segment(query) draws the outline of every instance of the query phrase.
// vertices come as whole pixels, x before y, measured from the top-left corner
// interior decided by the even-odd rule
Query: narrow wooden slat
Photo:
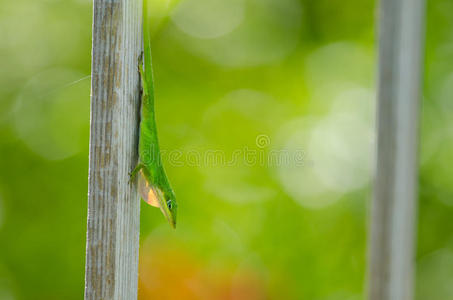
[[[137,160],[137,155],[139,104],[139,80],[137,67],[138,59],[142,46],[141,30],[142,14],[142,0],[94,0],[93,21],[91,112],[88,207],[85,290],[85,299],[137,299],[137,289],[139,232],[139,200],[135,190],[128,182],[128,174],[132,169]]]
[[[424,0],[381,0],[379,16],[379,55],[378,110],[377,166],[371,217],[368,286],[370,300],[408,300],[413,299],[415,221],[417,192],[417,181],[418,118],[421,93],[421,74],[423,60],[422,55],[424,36]]]

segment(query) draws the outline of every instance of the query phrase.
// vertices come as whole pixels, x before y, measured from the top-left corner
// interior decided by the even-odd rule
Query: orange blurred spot
[[[140,258],[138,300],[145,300],[155,299],[162,300],[259,300],[280,299],[271,296],[264,280],[259,274],[253,271],[235,266],[229,267],[213,267],[204,264],[190,256],[186,251],[176,245],[166,245],[164,240],[155,240],[145,243],[142,248]]]

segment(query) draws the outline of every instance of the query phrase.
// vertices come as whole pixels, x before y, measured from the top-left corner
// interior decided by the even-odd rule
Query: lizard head
[[[177,206],[175,196],[173,191],[170,187],[163,189],[149,183],[143,173],[141,173],[139,179],[139,191],[142,199],[150,205],[160,208],[164,216],[169,223],[174,229],[176,226],[176,218]]]
[[[158,199],[159,198],[163,199],[160,202],[159,208],[160,208],[163,214],[172,227],[172,228],[176,228],[176,221],[177,205],[174,193],[171,189],[167,190],[166,192],[161,190],[157,188]]]

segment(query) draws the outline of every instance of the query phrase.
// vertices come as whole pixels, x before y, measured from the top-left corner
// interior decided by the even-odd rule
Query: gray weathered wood
[[[135,190],[128,182],[129,174],[137,160],[137,155],[139,104],[139,79],[137,67],[139,54],[142,47],[142,0],[94,0],[93,21],[92,74],[91,103],[91,122],[88,209],[86,263],[85,288],[85,299],[137,299],[139,231],[139,200]]]
[[[369,300],[409,300],[413,298],[413,281],[416,202],[417,196],[417,168],[418,122],[421,88],[422,53],[424,37],[424,0],[381,0],[379,19],[379,60],[377,166],[373,204],[370,237],[369,282]]]

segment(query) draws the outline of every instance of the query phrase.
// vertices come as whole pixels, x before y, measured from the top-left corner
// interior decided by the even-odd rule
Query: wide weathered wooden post
[[[381,0],[379,19],[379,58],[377,168],[374,198],[372,208],[372,215],[370,239],[369,284],[369,300],[408,300],[413,298],[413,284],[415,225],[417,190],[417,176],[418,120],[421,92],[421,73],[423,62],[422,53],[424,37],[424,0]]]
[[[94,0],[93,23],[91,108],[91,122],[88,207],[85,289],[85,299],[137,299],[139,231],[139,200],[134,188],[128,182],[129,174],[137,160],[137,153],[139,105],[139,79],[137,65],[142,46],[142,0]]]

